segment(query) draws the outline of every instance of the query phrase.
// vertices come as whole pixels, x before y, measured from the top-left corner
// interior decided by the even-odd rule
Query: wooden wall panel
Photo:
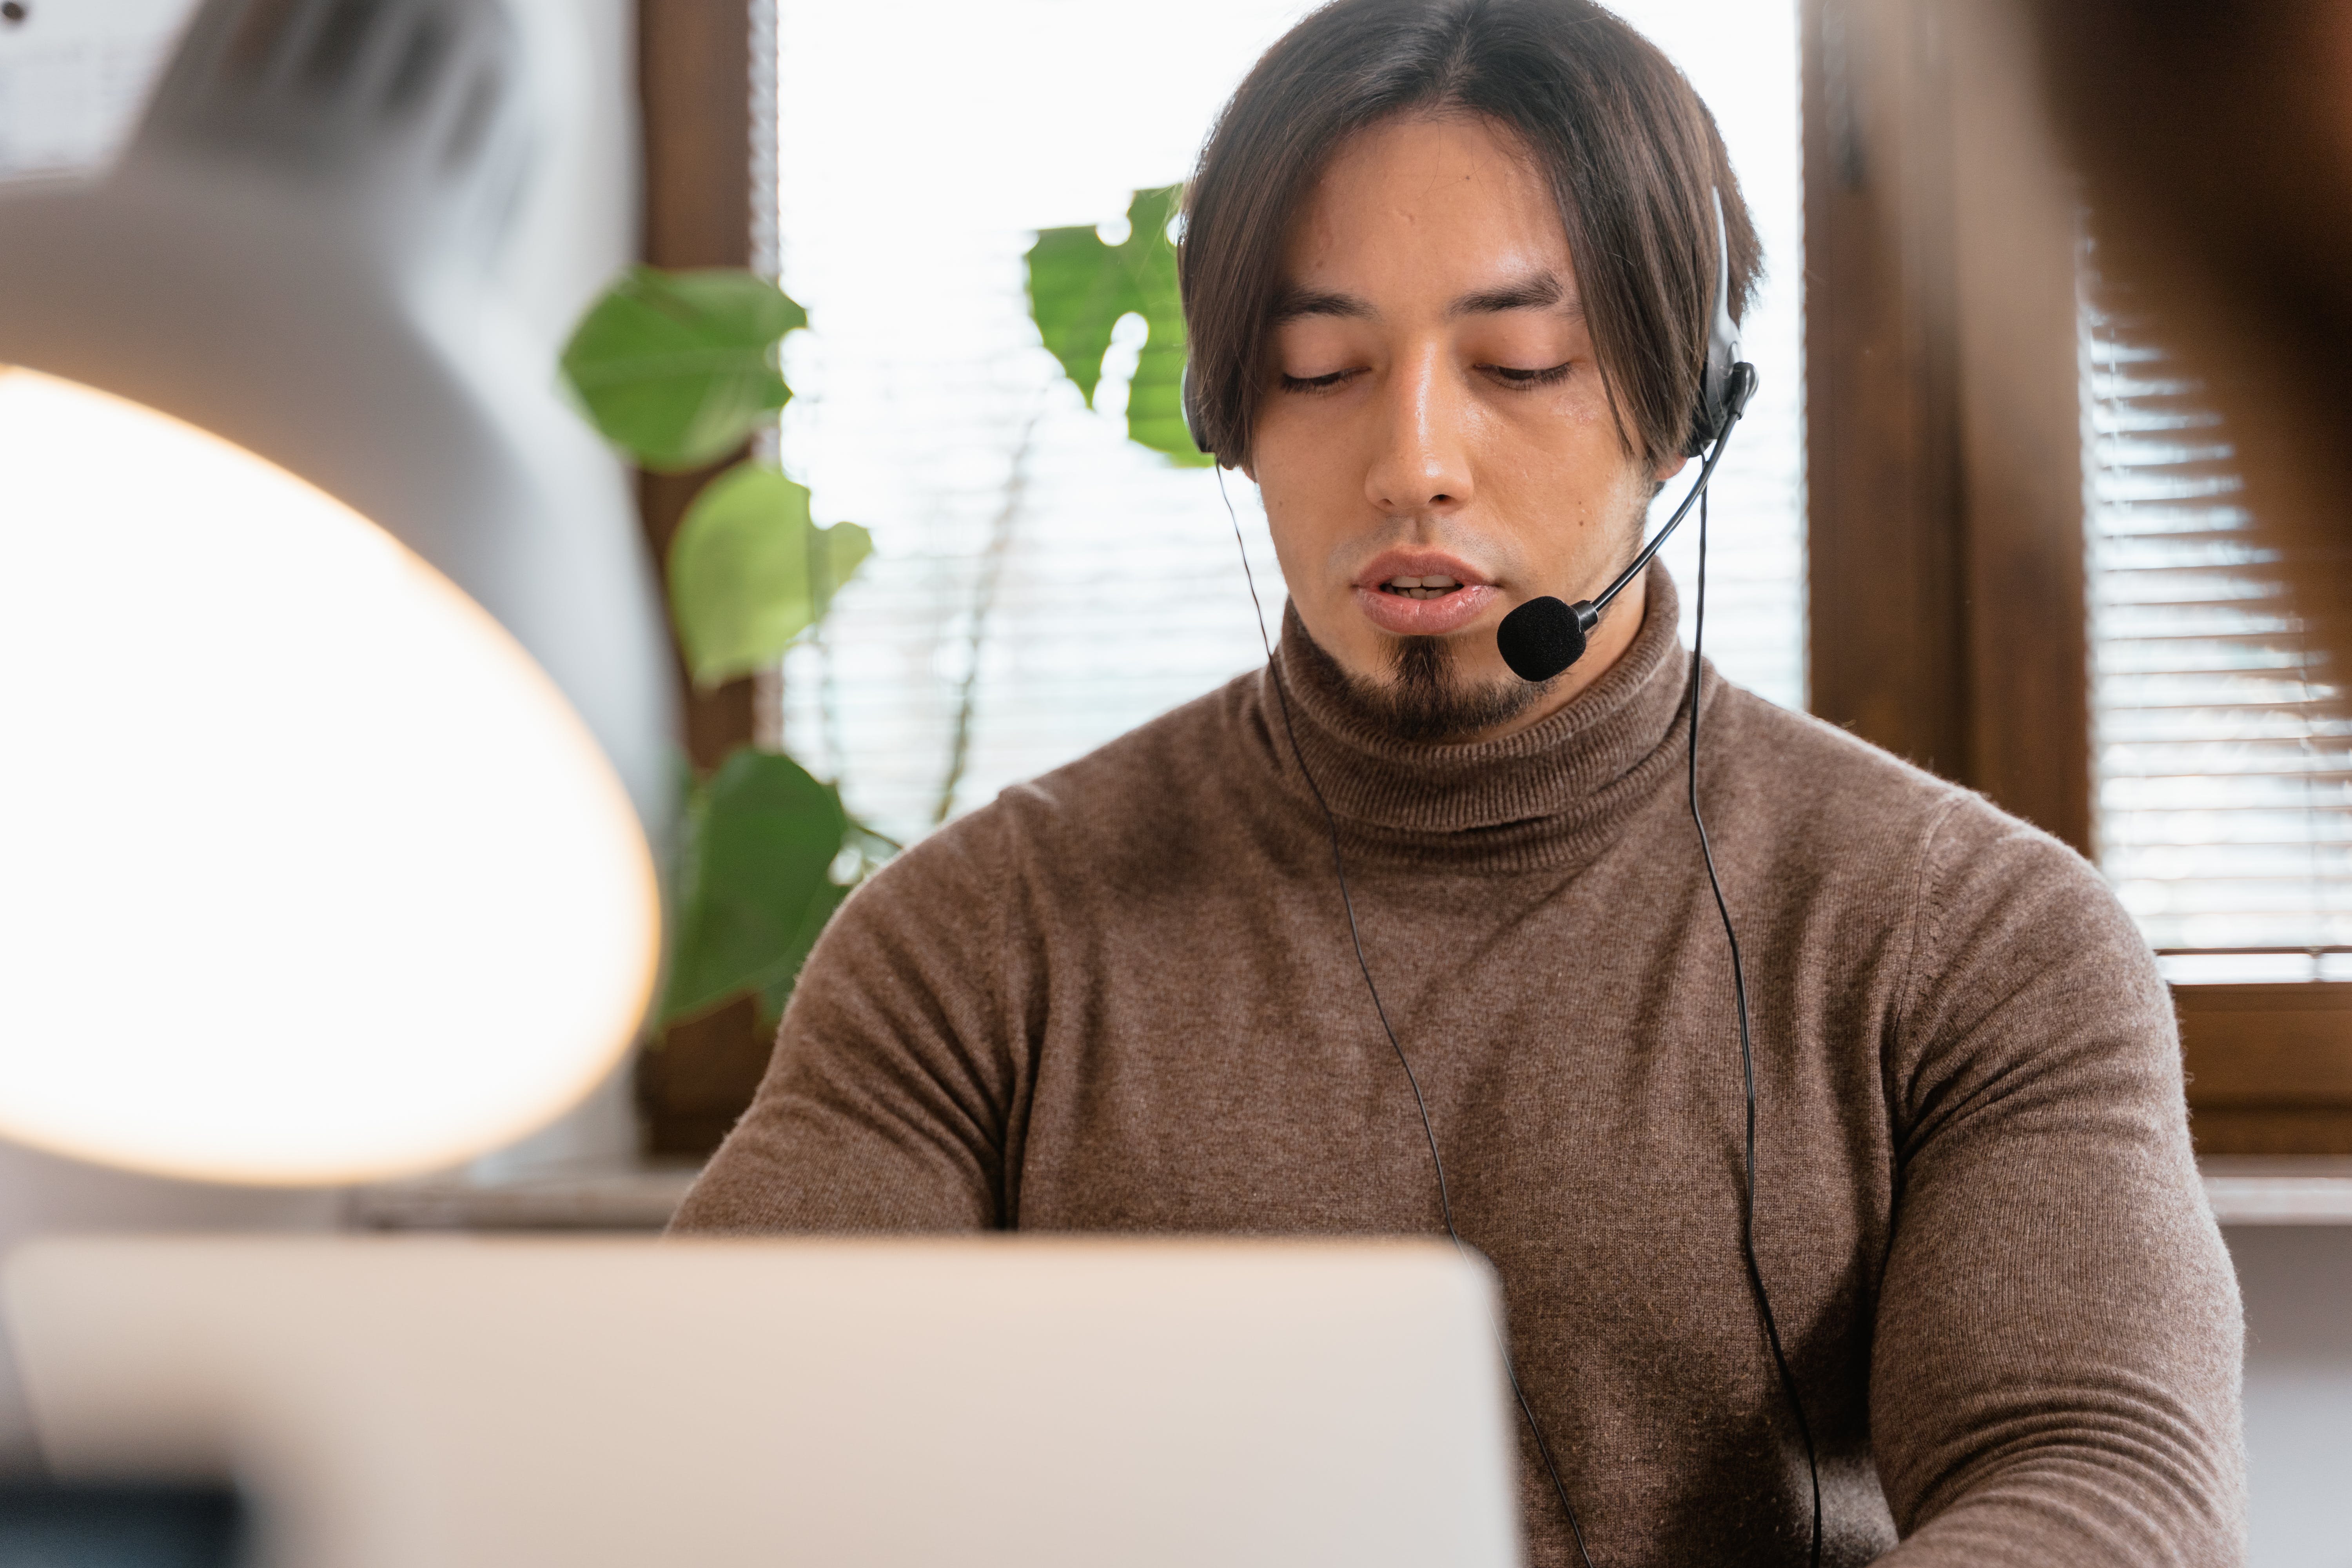
[[[1803,7],[1811,700],[1815,711],[1926,767],[1983,790],[2002,805],[2085,850],[2091,843],[2082,481],[2077,383],[2074,200],[2041,113],[2030,33],[2011,0],[1807,0]]]
[[[1947,5],[1941,32],[1949,59],[1960,468],[1961,617],[1966,666],[1963,778],[2011,811],[2090,854],[2093,845],[2084,481],[2078,331],[2079,195],[2063,170],[2042,103],[2032,35],[2017,5],[1974,1]]]
[[[1932,771],[1961,776],[1966,745],[1952,251],[1948,76],[1927,0],[1804,0],[1802,10],[1811,704],[1814,711]]]

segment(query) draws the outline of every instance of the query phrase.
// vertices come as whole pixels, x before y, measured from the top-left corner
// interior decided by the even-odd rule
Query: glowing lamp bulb
[[[441,1168],[530,1131],[575,1102],[607,1074],[634,1038],[656,978],[660,916],[651,855],[627,795],[593,738],[545,673],[488,614],[421,559],[348,507],[243,448],[133,403],[30,370],[0,370],[0,1134],[56,1152],[169,1175],[244,1183],[327,1184]]]

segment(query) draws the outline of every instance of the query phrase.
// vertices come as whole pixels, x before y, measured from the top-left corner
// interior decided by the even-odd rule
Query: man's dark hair
[[[1738,315],[1761,267],[1759,242],[1713,119],[1677,68],[1627,24],[1589,0],[1337,0],[1301,21],[1249,73],[1213,130],[1187,193],[1179,274],[1188,329],[1191,387],[1209,445],[1222,460],[1244,461],[1268,374],[1269,342],[1293,218],[1340,142],[1355,132],[1403,112],[1482,115],[1512,132],[1552,184],[1601,375],[1628,450],[1652,461],[1687,449],[1693,434],[1712,310],[1717,249],[1711,192],[1721,191]]]

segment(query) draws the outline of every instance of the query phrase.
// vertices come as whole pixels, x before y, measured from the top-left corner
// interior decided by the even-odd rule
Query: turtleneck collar
[[[1662,563],[1647,574],[1644,621],[1632,646],[1599,679],[1537,724],[1502,739],[1451,744],[1404,742],[1366,724],[1345,704],[1329,670],[1296,654],[1306,635],[1294,609],[1286,608],[1276,658],[1297,741],[1313,781],[1351,839],[1414,858],[1432,853],[1459,863],[1467,854],[1507,868],[1581,864],[1609,840],[1624,818],[1681,777],[1680,728],[1689,664],[1678,637],[1678,595]],[[1276,766],[1293,793],[1314,804],[1283,728],[1282,709],[1262,672],[1257,700]]]

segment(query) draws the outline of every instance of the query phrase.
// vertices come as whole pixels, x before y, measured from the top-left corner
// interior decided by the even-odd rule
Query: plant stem
[[[943,824],[950,816],[968,763],[979,676],[988,616],[992,607],[1028,480],[1028,467],[1034,432],[1043,412],[1042,403],[1027,416],[1015,447],[1001,504],[980,563],[969,627],[967,666],[961,682],[956,720],[947,769],[933,816],[933,826]]]

